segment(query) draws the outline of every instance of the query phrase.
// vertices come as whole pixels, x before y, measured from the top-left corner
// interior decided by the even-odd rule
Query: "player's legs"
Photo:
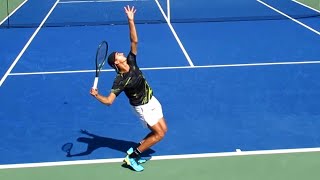
[[[166,122],[164,118],[161,118],[159,121],[161,127],[164,132],[166,133],[168,130]]]
[[[165,135],[167,131],[167,126],[164,118],[163,117],[162,109],[161,105],[158,100],[154,97],[152,97],[152,98],[147,104],[138,106],[133,106],[133,108],[136,113],[145,126],[149,128],[151,131],[140,143],[135,149],[131,148],[127,151],[127,156],[125,160],[127,159],[134,160],[134,162],[138,162],[138,166],[144,168],[139,164],[144,160],[140,158],[140,154],[151,147],[152,146],[162,140]],[[128,161],[126,161],[127,163],[128,165]]]
[[[158,121],[163,132],[166,133],[167,131],[167,126],[164,118],[162,118]],[[146,138],[142,138],[144,139],[140,141],[140,144],[142,144],[146,139],[154,134],[154,130],[153,132],[152,129],[153,128],[148,125],[148,127],[151,131],[151,132],[147,134],[148,135],[144,137]]]
[[[141,143],[137,148],[140,152],[141,153],[148,149],[155,144],[162,140],[165,135],[167,131],[167,128],[166,123],[164,118],[161,118],[155,125],[151,126],[149,126],[149,128],[151,131]]]
[[[135,153],[133,154],[138,154],[138,155],[149,148],[153,145],[158,142],[163,138],[167,131],[167,127],[162,111],[162,107],[160,103],[156,98],[157,97],[152,97],[148,103],[143,105],[137,106],[132,106],[135,112],[144,125],[144,126],[149,128],[151,131],[144,139],[140,141],[140,143],[137,148],[134,149]],[[132,155],[130,156],[134,156],[136,155]]]

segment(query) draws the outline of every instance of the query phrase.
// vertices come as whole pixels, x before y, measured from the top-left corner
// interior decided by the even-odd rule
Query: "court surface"
[[[208,0],[190,1],[170,1],[169,10],[167,0],[108,1],[16,0],[7,6],[8,12],[0,15],[0,39],[1,59],[0,74],[0,130],[2,134],[0,152],[0,180],[41,179],[151,179],[161,179],[165,178],[184,179],[299,179],[313,180],[318,178],[320,138],[319,134],[320,62],[320,4],[317,0],[284,1],[268,0],[263,1],[249,0],[212,2]],[[169,130],[165,139],[142,155],[152,159],[144,165],[145,170],[138,174],[121,164],[127,150],[148,133],[134,115],[124,94],[120,95],[112,106],[106,107],[91,97],[89,93],[94,77],[94,59],[97,46],[103,39],[110,43],[110,51],[121,51],[127,54],[129,50],[129,36],[123,6],[132,4],[138,9],[135,18],[139,41],[137,62],[162,105]],[[106,65],[99,81],[99,91],[105,96],[110,90],[116,73]],[[73,143],[70,158],[60,148],[66,143]]]

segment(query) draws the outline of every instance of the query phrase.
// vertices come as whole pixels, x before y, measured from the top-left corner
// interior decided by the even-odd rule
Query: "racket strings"
[[[102,41],[99,45],[96,56],[96,77],[98,76],[102,68],[105,64],[106,63],[106,59],[108,51],[108,45],[106,41]]]

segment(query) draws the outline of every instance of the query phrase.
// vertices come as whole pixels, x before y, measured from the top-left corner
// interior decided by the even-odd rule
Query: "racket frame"
[[[108,43],[106,41],[102,41],[99,45],[97,49],[95,62],[96,68],[95,78],[94,81],[92,89],[93,87],[93,89],[97,89],[99,78],[100,73],[102,68],[104,65],[105,64],[108,52]],[[103,46],[104,45],[106,45],[106,51],[102,61],[100,63],[98,62],[99,58],[100,50]]]

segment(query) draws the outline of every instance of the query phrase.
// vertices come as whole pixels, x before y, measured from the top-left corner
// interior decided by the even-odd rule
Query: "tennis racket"
[[[95,77],[93,85],[94,90],[95,89],[97,89],[98,81],[100,72],[106,61],[106,59],[108,51],[108,43],[106,41],[102,41],[99,45],[96,53],[96,57],[95,61],[96,69]]]

